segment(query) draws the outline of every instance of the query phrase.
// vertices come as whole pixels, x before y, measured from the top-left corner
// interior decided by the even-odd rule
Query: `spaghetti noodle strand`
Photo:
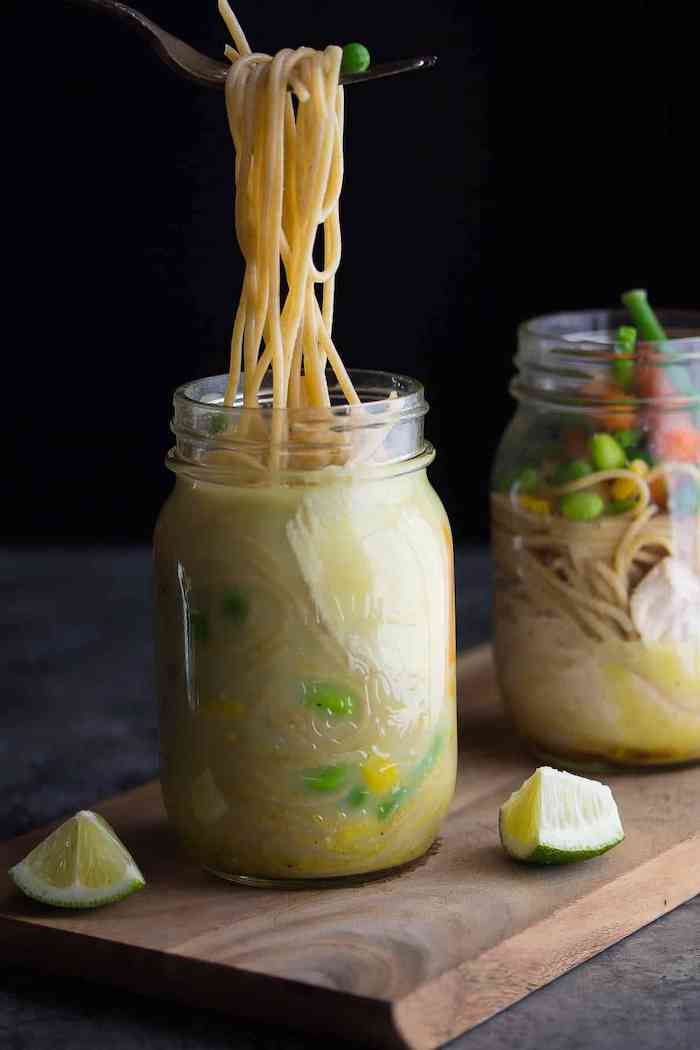
[[[343,178],[343,91],[340,85],[341,48],[283,50],[273,57],[253,52],[227,0],[219,0],[219,9],[235,44],[225,49],[232,64],[226,82],[226,108],[235,150],[236,199],[235,214],[236,235],[245,261],[245,275],[233,329],[229,378],[223,403],[233,405],[243,376],[243,404],[248,408],[257,408],[264,376],[271,369],[274,408],[330,406],[326,369],[328,363],[348,403],[359,404],[359,399],[332,339],[334,284],[341,253],[339,199]],[[317,243],[324,255],[318,266],[313,258]]]

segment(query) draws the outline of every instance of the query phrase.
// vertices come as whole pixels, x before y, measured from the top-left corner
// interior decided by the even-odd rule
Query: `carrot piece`
[[[684,421],[674,420],[668,420],[667,424],[662,423],[656,427],[653,439],[653,450],[655,458],[664,461],[693,463],[700,461],[700,432],[691,424]]]
[[[675,395],[676,391],[662,366],[658,363],[660,355],[657,348],[651,347],[647,344],[639,344],[637,350],[637,365],[636,376],[639,395],[645,398],[666,397]]]
[[[668,501],[668,486],[665,476],[657,476],[650,484],[650,494],[653,502],[662,509],[666,509]]]
[[[583,388],[583,393],[606,402],[615,403],[615,407],[608,411],[602,407],[594,409],[596,417],[601,421],[602,428],[613,432],[631,429],[637,425],[637,416],[633,402],[619,386],[599,378],[592,381]]]

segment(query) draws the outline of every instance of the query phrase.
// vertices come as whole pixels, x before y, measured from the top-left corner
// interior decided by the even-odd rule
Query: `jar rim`
[[[632,324],[624,307],[603,307],[590,309],[557,312],[538,315],[521,322],[517,330],[520,356],[530,348],[540,350],[552,348],[559,349],[562,356],[606,354],[615,353],[617,345],[614,333],[619,326]],[[665,355],[672,352],[685,358],[700,359],[700,310],[662,307],[654,311],[669,335],[665,340],[640,340],[646,360],[661,346]],[[628,354],[632,360],[635,354]]]
[[[173,397],[174,414],[171,428],[176,438],[176,459],[206,469],[223,458],[231,467],[275,472],[317,470],[328,465],[351,467],[374,467],[405,462],[421,455],[427,447],[424,437],[424,418],[429,409],[422,384],[416,380],[399,374],[372,370],[352,370],[349,374],[361,403],[350,406],[334,376],[329,378],[330,406],[307,406],[279,409],[272,405],[272,378],[268,373],[263,383],[258,407],[244,407],[242,403],[243,376],[233,406],[223,405],[228,376],[220,375],[192,381],[177,388]]]
[[[626,412],[631,403],[666,410],[700,406],[700,311],[662,308],[655,311],[667,334],[664,340],[638,341],[632,352],[616,338],[617,327],[630,324],[629,316],[623,307],[544,314],[524,322],[518,328],[518,350],[514,360],[518,374],[511,384],[511,393],[518,399],[575,408],[617,407]],[[627,362],[633,376],[638,368],[646,378],[642,389],[627,388],[622,384],[610,381],[619,362]]]
[[[368,395],[358,406],[349,404],[335,378],[329,384],[331,406],[322,408],[325,418],[330,413],[333,417],[353,419],[365,426],[370,425],[366,411],[368,404],[377,408],[389,407],[399,411],[402,419],[407,419],[407,414],[426,415],[430,408],[425,399],[424,385],[414,378],[398,373],[366,369],[352,369],[347,371],[356,389]],[[249,413],[266,416],[282,414],[299,422],[318,420],[319,408],[312,406],[278,409],[272,405],[272,379],[270,373],[266,375],[260,388],[259,404],[254,407],[244,407],[243,402],[243,386],[245,377],[242,373],[233,406],[223,405],[223,394],[229,376],[223,374],[189,381],[177,387],[173,396],[173,402],[181,401],[221,413],[232,419]]]

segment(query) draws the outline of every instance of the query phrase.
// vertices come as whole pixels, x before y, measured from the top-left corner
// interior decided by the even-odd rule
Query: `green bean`
[[[609,470],[624,467],[626,460],[625,452],[615,439],[611,435],[604,433],[593,434],[589,444],[592,463],[597,470]]]
[[[348,75],[364,72],[369,68],[371,59],[368,49],[363,45],[359,43],[350,43],[343,46],[343,54],[341,66],[341,75]]]
[[[673,343],[668,341],[668,336],[647,299],[647,290],[637,289],[625,293],[622,298],[636,326],[641,339],[658,344],[654,349],[663,353],[673,352]],[[655,361],[655,367],[662,367],[666,369],[665,374],[677,391],[684,395],[694,398],[698,396],[698,390],[692,374],[686,366],[673,364],[664,366]],[[700,422],[700,413],[696,410],[694,414],[696,422]]]
[[[621,298],[623,303],[627,308],[637,329],[639,337],[645,341],[661,342],[667,339],[666,334],[647,299],[647,291],[643,289],[636,289],[624,293]]]
[[[310,790],[323,793],[334,791],[341,787],[347,778],[348,768],[344,765],[330,765],[308,770],[303,774],[304,785]]]
[[[562,485],[578,480],[592,473],[592,466],[585,460],[578,459],[558,466],[551,480],[555,486]]]
[[[571,521],[590,521],[599,517],[603,512],[605,504],[602,498],[597,493],[586,491],[579,491],[569,493],[562,497],[560,507],[562,515]]]
[[[615,349],[615,354],[633,355],[636,347],[637,333],[635,327],[623,325],[619,327],[616,334]],[[614,377],[620,386],[624,388],[630,387],[634,376],[634,362],[626,358],[613,361],[612,369]]]

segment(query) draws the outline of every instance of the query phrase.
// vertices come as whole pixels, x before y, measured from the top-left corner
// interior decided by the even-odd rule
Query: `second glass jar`
[[[512,390],[520,406],[504,437],[495,464],[492,491],[492,535],[495,566],[494,620],[496,665],[501,691],[517,729],[542,760],[577,769],[680,764],[700,760],[700,314],[664,311],[659,314],[669,338],[662,343],[638,344],[633,353],[616,339],[619,326],[630,322],[619,312],[591,311],[544,317],[521,326],[516,375]]]

